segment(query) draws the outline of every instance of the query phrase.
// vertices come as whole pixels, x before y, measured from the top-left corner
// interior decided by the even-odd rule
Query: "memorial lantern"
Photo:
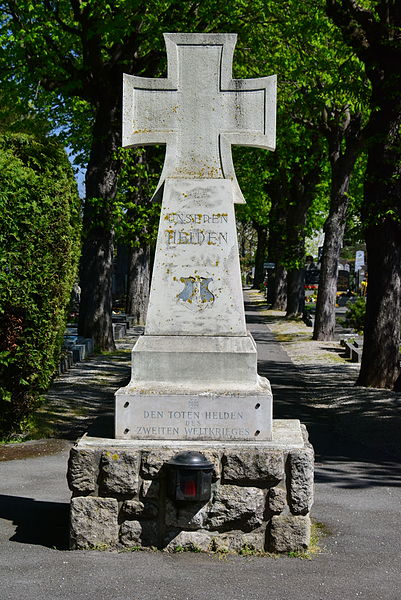
[[[201,453],[192,451],[187,451],[178,454],[167,462],[168,472],[168,484],[167,491],[170,498],[175,501],[190,501],[194,502],[198,501],[209,501],[211,494],[211,488],[213,465]]]

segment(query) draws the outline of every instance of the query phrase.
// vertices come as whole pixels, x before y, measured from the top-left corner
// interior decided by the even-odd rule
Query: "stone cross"
[[[253,79],[232,79],[232,61],[237,34],[164,34],[168,61],[168,78],[151,79],[124,74],[123,103],[123,146],[158,144],[167,144],[164,167],[158,187],[168,178],[201,179],[224,178],[234,180],[234,202],[244,202],[242,195],[236,180],[231,153],[231,144],[251,146],[275,150],[275,112],[276,76]]]

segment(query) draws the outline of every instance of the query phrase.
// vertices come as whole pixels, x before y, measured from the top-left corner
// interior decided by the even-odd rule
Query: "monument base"
[[[241,336],[141,336],[132,351],[132,379],[128,386],[119,389],[116,394],[116,406],[115,435],[116,439],[205,440],[221,440],[268,441],[272,439],[272,395],[269,380],[257,375],[257,361],[256,346],[253,337],[249,334]]]
[[[310,542],[310,511],[313,501],[313,479],[314,465],[313,450],[307,439],[306,428],[297,420],[274,420],[272,441],[267,442],[191,441],[123,440],[83,437],[71,450],[68,469],[68,481],[72,494],[70,517],[70,544],[72,549],[81,549],[155,547],[172,551],[183,548],[207,551],[234,551],[249,550],[281,553],[306,550]],[[188,450],[202,452],[214,467],[211,499],[207,502],[175,503],[166,496],[167,473],[164,464],[176,454]]]

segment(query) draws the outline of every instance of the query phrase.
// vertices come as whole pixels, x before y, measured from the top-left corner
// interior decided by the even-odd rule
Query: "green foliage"
[[[364,297],[359,297],[356,301],[348,304],[347,307],[347,311],[345,315],[344,322],[345,326],[353,328],[357,333],[362,333],[364,329],[365,318],[366,310],[366,301]]]
[[[163,158],[163,152],[161,148],[140,148],[126,149],[121,148],[118,152],[118,157],[124,163],[119,177],[118,190],[115,202],[115,231],[117,240],[129,246],[142,246],[155,243],[158,226],[160,210],[160,200],[152,199],[162,170]]]
[[[63,148],[54,139],[37,137],[30,134],[12,133],[0,136],[0,436],[7,439],[25,430],[42,393],[46,391],[57,366],[66,319],[66,310],[75,276],[79,251],[80,219],[79,201],[71,168]]]

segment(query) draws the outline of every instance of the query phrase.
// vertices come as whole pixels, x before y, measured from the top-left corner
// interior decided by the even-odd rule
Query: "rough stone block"
[[[75,447],[73,447],[70,452],[68,466],[67,479],[70,490],[77,495],[86,495],[95,492],[98,467],[98,460],[96,457],[95,451],[91,449],[82,449]]]
[[[269,550],[273,552],[284,553],[284,552],[301,551],[305,550],[309,547],[310,541],[310,520],[308,516],[283,516],[273,516],[271,522],[269,544]]]
[[[81,549],[100,548],[104,546],[113,547],[118,543],[118,504],[116,499],[110,498],[88,497],[76,497],[71,500],[70,525],[70,545],[71,549]]]
[[[126,450],[111,449],[103,452],[101,459],[101,491],[114,496],[129,495],[135,495],[138,491],[139,452],[134,450],[130,451]]]
[[[213,468],[212,479],[214,481],[221,478],[221,464],[222,452],[206,450],[201,450],[201,452],[206,458],[209,462],[213,464]]]
[[[269,490],[268,497],[268,501],[267,505],[271,513],[275,514],[279,514],[284,510],[287,505],[286,500],[286,490],[276,487],[274,487]]]
[[[120,543],[124,546],[128,547],[141,546],[158,546],[157,526],[155,522],[149,521],[142,521],[134,520],[132,521],[124,521],[121,526],[120,531]]]
[[[170,541],[166,547],[167,551],[176,551],[177,549],[196,550],[200,550],[206,552],[211,549],[214,536],[213,533],[206,531],[181,531]]]
[[[152,518],[156,518],[158,514],[158,506],[155,502],[145,501],[147,502],[142,502],[136,499],[125,501],[122,506],[122,513],[126,518],[131,519],[139,518],[139,517],[148,519]]]
[[[308,513],[312,507],[313,501],[314,462],[314,454],[312,448],[308,448],[300,449],[291,451],[288,457],[289,473],[289,501],[291,512],[294,514],[304,515]]]
[[[258,488],[250,487],[245,488],[231,485],[222,485],[218,489],[212,504],[207,513],[207,517],[204,522],[204,528],[219,530],[240,529],[245,532],[250,531],[258,527],[263,523],[265,504],[265,495],[264,491]]]
[[[159,476],[162,467],[169,459],[173,457],[176,452],[174,450],[164,449],[156,450],[142,451],[141,456],[141,465],[140,472],[142,477],[149,478],[155,478]]]
[[[268,450],[264,451],[250,451],[231,453],[225,452],[223,459],[223,481],[233,483],[239,485],[251,485],[264,486],[277,484],[284,477],[284,465],[283,452],[278,450]]]
[[[264,551],[265,539],[265,531],[263,530],[248,533],[244,533],[243,531],[238,530],[236,531],[231,531],[228,533],[218,533],[213,536],[212,545],[212,549],[217,552],[226,551],[232,552],[251,551]]]

